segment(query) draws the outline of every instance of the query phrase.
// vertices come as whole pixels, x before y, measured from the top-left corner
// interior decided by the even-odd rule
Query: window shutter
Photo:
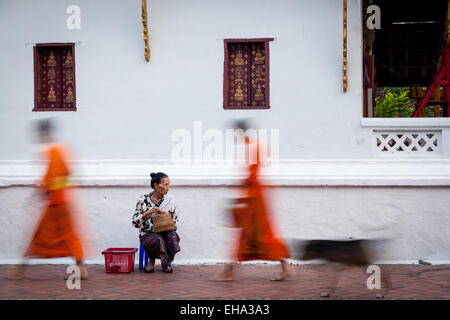
[[[43,69],[42,80],[42,106],[46,108],[54,108],[62,106],[61,85],[61,52],[56,48],[47,48],[42,52],[43,60],[43,64],[42,71]]]
[[[251,43],[250,59],[251,63],[250,69],[251,79],[251,106],[265,106],[266,102],[266,96],[265,92],[266,84],[266,77],[265,54],[265,43]]]
[[[74,75],[74,68],[73,55],[71,47],[67,47],[62,50],[62,80],[61,78],[62,86],[62,100],[64,108],[74,108],[75,98]]]
[[[229,57],[228,61],[229,69],[228,75],[229,83],[229,90],[228,97],[230,106],[241,107],[249,106],[250,101],[249,96],[248,70],[249,62],[249,55],[248,48],[245,44],[233,43],[229,45]]]
[[[37,44],[34,48],[35,80],[35,106],[33,111],[76,111],[75,81],[75,71],[74,48],[74,44],[69,44],[65,43],[57,44],[52,43],[50,44]]]
[[[269,99],[269,49],[268,42],[273,40],[273,38],[258,39],[225,39],[224,43],[225,47],[224,76],[224,109],[265,109],[270,108]]]

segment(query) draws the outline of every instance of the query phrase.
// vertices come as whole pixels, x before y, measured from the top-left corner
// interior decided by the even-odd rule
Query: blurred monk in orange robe
[[[80,239],[76,231],[72,207],[69,203],[70,192],[69,179],[70,171],[66,162],[67,156],[66,151],[62,145],[54,142],[52,135],[52,123],[48,120],[41,120],[38,124],[39,141],[48,145],[43,150],[46,160],[48,160],[48,167],[46,173],[41,182],[41,187],[45,200],[45,208],[42,214],[32,237],[32,239],[24,255],[25,258],[47,258],[74,257],[80,269],[81,279],[87,279],[88,275],[87,270],[83,262],[84,255]],[[23,276],[25,265],[21,271]]]
[[[285,260],[291,256],[287,246],[282,239],[276,237],[270,219],[269,210],[266,201],[265,189],[259,181],[259,171],[261,166],[258,141],[251,141],[247,136],[245,141],[248,151],[250,162],[248,169],[248,176],[243,182],[242,190],[243,194],[242,198],[238,198],[232,211],[234,227],[241,229],[240,237],[236,245],[235,251],[235,256],[238,262],[244,261],[257,260],[280,261],[282,270],[272,281],[278,281],[284,280],[287,276],[294,274],[293,267]],[[210,280],[217,281],[233,281],[233,264],[228,264],[222,272],[215,276]],[[238,122],[238,129],[247,130],[247,126],[246,122]],[[253,164],[251,159],[255,160]]]

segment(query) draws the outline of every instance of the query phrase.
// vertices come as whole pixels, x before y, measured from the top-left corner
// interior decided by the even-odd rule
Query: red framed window
[[[34,47],[34,76],[35,88],[34,93],[35,99],[33,111],[76,111],[76,97],[75,74],[75,56],[74,43],[50,43],[48,44],[36,44]]]
[[[225,56],[224,65],[224,101],[223,105],[224,109],[270,109],[269,90],[269,43],[274,38],[264,38],[262,39],[224,39]]]

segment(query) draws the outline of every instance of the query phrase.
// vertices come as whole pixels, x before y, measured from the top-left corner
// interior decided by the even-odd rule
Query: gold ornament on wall
[[[149,43],[148,32],[148,28],[147,21],[148,23],[147,16],[147,5],[146,0],[142,0],[142,20],[144,37],[145,47],[145,58],[148,63],[150,60],[150,52]]]
[[[347,72],[347,61],[348,63],[347,56],[347,0],[343,0],[343,88],[344,92],[347,92],[348,85]]]

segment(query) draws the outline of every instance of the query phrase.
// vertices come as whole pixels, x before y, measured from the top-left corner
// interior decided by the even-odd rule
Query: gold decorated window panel
[[[36,45],[34,49],[35,83],[35,104],[34,111],[69,111],[76,110],[75,85],[75,72],[74,49],[73,44],[51,44],[47,45]]]
[[[257,109],[269,107],[268,94],[268,64],[266,50],[268,47],[267,42],[263,41],[255,42],[248,41],[246,42],[226,42],[225,81],[225,87],[224,108],[229,109]]]

